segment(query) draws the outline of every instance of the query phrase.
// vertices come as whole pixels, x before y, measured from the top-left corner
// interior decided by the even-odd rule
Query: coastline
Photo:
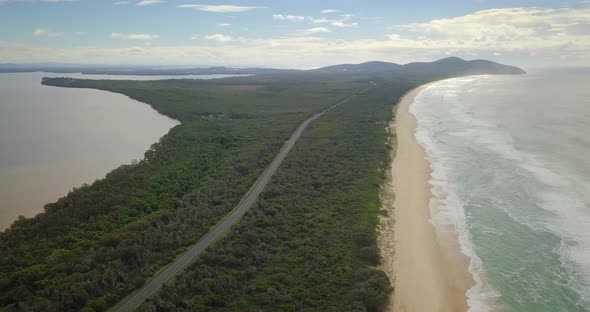
[[[475,284],[468,270],[469,259],[461,253],[459,243],[454,233],[437,233],[431,222],[430,202],[432,197],[430,181],[431,174],[430,163],[425,157],[424,148],[416,141],[415,134],[417,122],[414,116],[408,110],[417,94],[430,84],[425,84],[405,94],[396,107],[395,119],[390,122],[391,139],[393,144],[397,139],[397,147],[391,150],[392,161],[387,173],[387,178],[381,193],[383,208],[386,212],[381,218],[379,244],[382,257],[382,268],[389,277],[394,288],[394,292],[390,300],[388,311],[444,311],[455,312],[468,310],[466,292]]]

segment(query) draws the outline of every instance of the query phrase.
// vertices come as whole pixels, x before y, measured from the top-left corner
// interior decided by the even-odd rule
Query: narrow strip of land
[[[256,201],[259,195],[270,180],[277,169],[301,135],[311,122],[319,118],[324,114],[334,108],[349,101],[357,95],[367,91],[373,86],[369,86],[361,91],[341,101],[314,115],[307,119],[292,133],[290,137],[284,144],[269,166],[265,170],[235,208],[218,224],[195,244],[189,247],[187,251],[167,266],[157,274],[146,284],[131,295],[125,298],[112,309],[118,312],[133,311],[138,307],[149,297],[153,294],[166,282],[178,274],[194,261],[203,251],[213,243],[226,231],[237,222]]]

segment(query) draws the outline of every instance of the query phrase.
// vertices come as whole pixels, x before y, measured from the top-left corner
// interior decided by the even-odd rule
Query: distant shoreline
[[[390,123],[392,144],[397,146],[391,150],[392,162],[387,172],[387,178],[381,194],[383,206],[387,213],[381,218],[380,244],[383,268],[394,286],[394,290],[389,307],[389,311],[447,311],[451,312],[468,311],[466,292],[474,283],[468,271],[469,259],[461,254],[457,240],[451,235],[440,240],[434,227],[430,222],[430,201],[432,197],[429,181],[431,173],[430,164],[426,159],[423,147],[416,142],[415,133],[417,123],[409,108],[417,94],[430,84],[425,84],[408,92],[395,107],[395,117]]]

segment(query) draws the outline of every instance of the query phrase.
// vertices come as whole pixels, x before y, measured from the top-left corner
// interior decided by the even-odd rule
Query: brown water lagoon
[[[63,75],[42,73],[26,73],[22,74],[0,74],[0,231],[6,228],[20,215],[30,217],[42,211],[44,204],[55,201],[73,188],[84,183],[91,183],[122,164],[129,164],[134,160],[143,158],[144,152],[179,122],[158,113],[149,106],[120,94],[88,89],[70,89],[45,86],[39,84],[42,77]]]

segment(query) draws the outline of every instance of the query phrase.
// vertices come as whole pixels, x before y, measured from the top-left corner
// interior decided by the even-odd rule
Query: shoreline
[[[382,259],[382,268],[388,276],[394,288],[389,304],[388,311],[442,311],[455,312],[468,310],[467,299],[467,292],[475,283],[469,271],[469,258],[460,252],[460,245],[455,233],[448,231],[439,234],[431,222],[431,213],[430,208],[432,196],[430,183],[431,171],[429,162],[426,158],[424,148],[416,141],[415,134],[417,123],[415,117],[408,111],[416,95],[431,84],[425,84],[406,93],[394,108],[396,112],[390,124],[390,143],[398,143],[390,152],[393,160],[387,172],[387,178],[381,192],[381,200],[385,214],[381,217],[379,243]]]

